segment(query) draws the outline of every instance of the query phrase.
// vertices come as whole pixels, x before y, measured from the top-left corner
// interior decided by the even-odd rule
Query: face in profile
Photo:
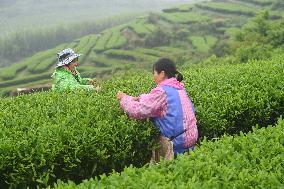
[[[163,71],[162,70],[159,74],[155,69],[153,72],[153,79],[157,85],[158,84],[162,82],[162,81],[166,79],[165,72]]]
[[[72,69],[78,66],[78,58],[76,58],[73,60],[72,61],[69,65],[70,68]]]

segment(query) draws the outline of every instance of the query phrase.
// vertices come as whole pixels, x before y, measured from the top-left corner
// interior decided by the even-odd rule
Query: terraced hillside
[[[248,1],[238,0],[230,1],[218,1],[184,5],[177,7],[163,10],[162,13],[152,14],[142,17],[134,19],[127,23],[106,30],[98,34],[89,35],[74,41],[68,44],[63,44],[52,49],[38,53],[31,57],[5,68],[0,69],[0,93],[3,95],[8,95],[18,87],[28,87],[42,84],[51,83],[51,77],[56,61],[56,53],[67,47],[73,48],[76,51],[83,54],[78,68],[81,72],[83,76],[102,78],[122,69],[137,68],[150,69],[153,62],[162,56],[168,56],[181,65],[185,62],[196,63],[201,59],[212,54],[220,54],[219,46],[222,41],[227,40],[230,36],[231,31],[243,25],[247,19],[253,16],[260,10],[271,10],[270,19],[280,19],[283,15],[283,4],[278,0],[252,0]]]

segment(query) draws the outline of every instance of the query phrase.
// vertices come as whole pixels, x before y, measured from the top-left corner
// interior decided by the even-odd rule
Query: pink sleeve
[[[139,101],[134,101],[132,96],[125,96],[121,99],[120,104],[121,108],[128,114],[130,118],[137,119],[143,119],[151,117],[160,117],[164,115],[166,111],[167,106],[166,95],[165,91],[161,88],[157,87],[152,90],[149,94],[143,94],[139,97]]]

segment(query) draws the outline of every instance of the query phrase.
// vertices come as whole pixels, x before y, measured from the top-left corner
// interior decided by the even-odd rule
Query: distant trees
[[[168,33],[161,28],[159,26],[158,29],[153,33],[155,34],[147,36],[147,37],[145,41],[145,46],[149,47],[162,46],[168,44],[169,44],[170,40],[170,37]]]
[[[283,0],[276,0],[272,5],[272,9],[275,10],[280,10],[284,8],[284,4]]]
[[[235,37],[235,40],[231,42],[229,46],[231,54],[235,55],[236,58],[241,62],[246,62],[251,59],[264,59],[268,58],[272,55],[274,50],[280,47],[284,47],[284,18],[277,20],[271,20],[268,12],[261,12],[256,16],[249,21]]]
[[[59,26],[51,28],[32,29],[20,31],[9,35],[9,37],[3,38],[0,39],[0,67],[4,66],[9,65],[22,59],[22,58],[30,56],[39,51],[45,50],[66,42],[69,42],[75,39],[88,34],[100,32],[105,29],[125,22],[134,16],[125,16],[113,18],[106,19],[101,21],[93,22],[87,22],[70,25],[63,26]],[[0,1],[0,2],[4,3],[4,0]]]

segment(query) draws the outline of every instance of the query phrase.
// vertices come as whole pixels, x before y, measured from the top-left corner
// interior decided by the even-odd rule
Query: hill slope
[[[9,67],[0,70],[0,92],[7,95],[18,87],[26,87],[51,82],[51,75],[54,69],[56,62],[56,53],[65,48],[70,47],[83,54],[78,68],[82,73],[83,76],[96,77],[103,77],[121,69],[130,68],[138,68],[149,69],[154,61],[163,55],[173,59],[179,64],[186,62],[196,63],[203,58],[213,54],[222,54],[220,47],[222,43],[230,38],[230,31],[240,27],[251,17],[255,15],[259,10],[271,10],[271,19],[277,19],[282,17],[283,12],[275,7],[277,2],[276,0],[266,0],[262,3],[264,0],[256,0],[246,2],[239,0],[225,2],[218,1],[184,5],[169,9],[164,9],[162,14],[151,14],[147,16],[135,19],[130,22],[108,29],[97,35],[91,35],[75,40],[71,43],[67,44],[63,44],[54,48],[37,54]]]

